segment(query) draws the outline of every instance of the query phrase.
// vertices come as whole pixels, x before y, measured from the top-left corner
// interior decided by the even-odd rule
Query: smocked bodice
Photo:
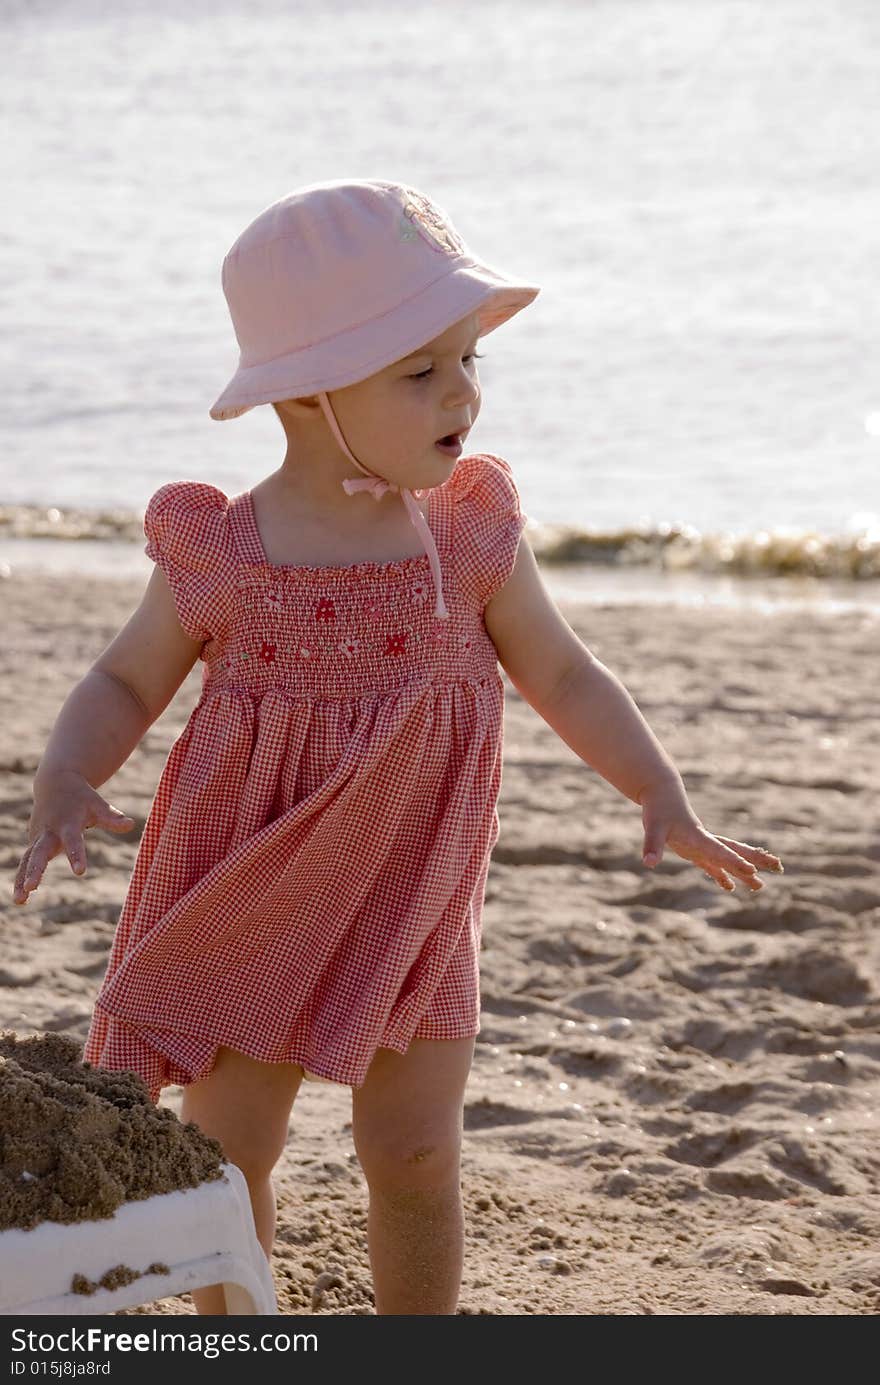
[[[434,613],[434,587],[427,553],[384,562],[366,561],[340,567],[268,563],[258,529],[250,490],[229,499],[212,486],[197,482],[172,482],[153,495],[145,520],[148,554],[165,567],[187,633],[203,639],[203,693],[233,688],[259,695],[273,689],[298,697],[335,699],[385,695],[413,684],[480,683],[498,675],[497,654],[482,617],[486,599],[509,571],[523,518],[506,462],[481,456],[463,459],[447,483],[430,491],[425,514],[437,547],[449,616],[441,620]]]

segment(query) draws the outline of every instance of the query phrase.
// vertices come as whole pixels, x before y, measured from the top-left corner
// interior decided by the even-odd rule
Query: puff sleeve
[[[482,609],[504,584],[512,572],[521,532],[529,517],[522,511],[518,492],[509,464],[502,458],[488,454],[476,454],[461,460],[452,478],[456,495],[455,538],[454,543],[456,567],[461,585]]]
[[[162,568],[170,586],[181,625],[189,636],[203,643],[222,636],[228,624],[235,578],[234,553],[228,519],[229,501],[222,491],[205,483],[187,480],[167,483],[155,491],[148,504],[144,515],[145,554]]]

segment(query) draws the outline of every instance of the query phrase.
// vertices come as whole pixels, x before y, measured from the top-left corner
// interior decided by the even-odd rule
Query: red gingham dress
[[[377,1047],[405,1052],[412,1039],[450,1040],[479,1033],[479,957],[482,909],[490,853],[497,839],[503,732],[503,681],[481,612],[511,572],[525,516],[507,462],[487,454],[463,457],[446,483],[429,491],[427,518],[439,553],[448,620],[436,619],[428,555],[332,568],[269,564],[262,548],[249,491],[230,498],[210,484],[187,480],[165,484],[151,497],[145,516],[146,551],[168,577],[182,626],[202,643],[203,692],[166,760],[142,837],[83,1054],[93,1065],[137,1071],[157,1102],[162,1086],[205,1079],[222,1044],[265,1062],[295,1062],[314,1077],[360,1087]]]

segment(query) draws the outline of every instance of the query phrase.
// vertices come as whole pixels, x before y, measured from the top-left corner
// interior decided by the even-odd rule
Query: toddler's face
[[[351,452],[366,466],[394,484],[412,488],[441,486],[451,473],[480,410],[481,399],[475,357],[479,320],[474,313],[443,332],[414,353],[354,385],[331,392],[329,398]]]

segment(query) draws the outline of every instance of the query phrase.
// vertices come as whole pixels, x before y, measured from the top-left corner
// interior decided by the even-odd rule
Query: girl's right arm
[[[183,631],[166,577],[157,564],[138,608],[64,701],[33,780],[33,807],[28,828],[28,845],[22,857],[13,886],[14,902],[23,904],[37,886],[50,859],[64,851],[75,874],[82,875],[87,865],[83,835],[85,828],[96,826],[122,834],[131,830],[135,821],[104,800],[95,790],[117,772],[176,693],[196,661],[202,646]]]

